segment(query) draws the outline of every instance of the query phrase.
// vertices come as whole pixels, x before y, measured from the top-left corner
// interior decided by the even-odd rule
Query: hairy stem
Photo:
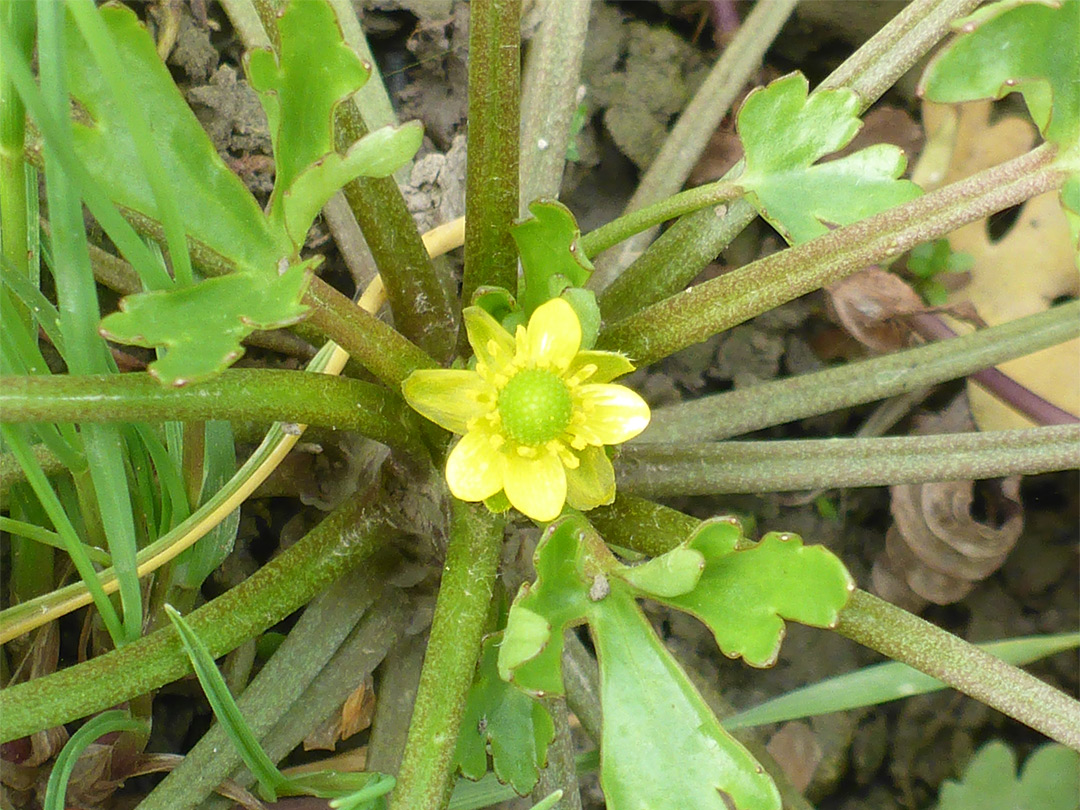
[[[501,547],[502,521],[481,505],[474,505],[455,500],[452,506],[452,521],[448,550],[405,752],[391,804],[391,810],[438,810],[446,806],[452,786],[453,757],[468,690],[472,682],[493,590]]]
[[[625,448],[616,473],[619,487],[635,494],[654,497],[678,495],[751,493],[826,488],[872,486],[988,478],[1021,474],[1034,474],[1080,467],[1080,424],[1017,430],[923,436],[847,439],[635,445]]]
[[[978,700],[1075,749],[1080,750],[1080,703],[1035,677],[966,642],[926,621],[864,591],[855,591],[841,614],[836,631],[844,636],[939,679]]]
[[[477,288],[484,285],[500,286],[514,292],[517,285],[517,252],[509,230],[518,212],[520,25],[521,0],[475,0],[470,4],[469,35],[468,152],[469,160],[466,184],[466,210],[465,263],[462,300],[468,306]]]
[[[363,495],[346,501],[302,539],[244,581],[187,617],[190,625],[215,656],[221,656],[270,627],[301,606],[346,571],[362,562],[391,539],[395,532],[383,511],[365,505]],[[0,714],[4,719],[0,741],[6,742],[46,728],[67,723],[153,690],[192,671],[176,632],[170,627],[135,640],[123,648],[0,692]]]
[[[403,421],[407,412],[402,401],[379,386],[355,380],[319,374],[269,369],[229,369],[209,381],[180,387],[165,387],[148,374],[17,376],[0,378],[0,405],[8,422],[157,422],[166,420],[197,421],[212,419],[271,423],[277,421],[319,425],[344,430],[353,430],[395,448],[419,453],[413,431]]]
[[[635,443],[708,441],[723,439],[806,417],[914,391],[1056,345],[1080,336],[1080,302],[1070,302],[1040,313],[974,332],[864,361],[701,398],[653,411],[651,424]]]
[[[600,333],[599,348],[623,350],[640,365],[646,365],[816,289],[835,282],[866,266],[892,258],[922,242],[931,241],[961,226],[1061,186],[1065,173],[1053,166],[1054,148],[1045,145],[1032,152],[895,208],[768,257],[673,296],[611,326]]]
[[[558,197],[565,165],[572,118],[579,102],[577,95],[590,11],[590,3],[546,0],[540,27],[530,43],[522,78],[519,212],[524,216],[527,212],[527,204],[539,197]]]
[[[592,257],[635,234],[671,219],[705,208],[720,205],[740,197],[745,192],[738,184],[722,180],[676,194],[658,202],[618,218],[592,231],[581,238],[580,245],[586,256]]]
[[[343,188],[344,195],[359,225],[384,282],[397,330],[439,361],[448,361],[457,339],[457,322],[454,301],[447,282],[440,278],[422,240],[394,178],[361,178],[352,181]],[[335,116],[335,132],[339,149],[344,150],[368,133],[359,112],[353,104],[341,104]]]

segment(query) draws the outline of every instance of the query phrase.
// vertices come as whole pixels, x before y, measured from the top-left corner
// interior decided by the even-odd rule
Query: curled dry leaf
[[[1000,568],[1020,536],[1023,526],[1023,511],[1019,495],[1019,476],[998,480],[940,482],[890,487],[893,522],[886,535],[886,549],[873,564],[872,579],[874,589],[880,596],[909,609],[917,610],[929,602],[941,605],[954,603],[965,597],[977,584]],[[959,398],[942,414],[923,420],[919,433],[958,432],[971,425],[963,398]]]
[[[860,343],[874,351],[883,353],[895,351],[909,346],[912,331],[902,316],[928,311],[917,293],[904,281],[894,274],[872,266],[826,288],[827,299],[830,313],[839,324]]]
[[[334,751],[338,741],[345,740],[371,726],[375,708],[375,697],[372,678],[369,674],[347,698],[341,708],[308,734],[303,741],[304,750],[320,749]]]
[[[971,254],[975,261],[968,283],[949,297],[949,305],[969,300],[985,323],[995,325],[1047,309],[1055,300],[1080,293],[1080,278],[1066,220],[1055,191],[1027,200],[1010,229],[999,239],[992,238],[990,220],[967,225],[947,236],[953,250]],[[993,103],[982,101],[959,105],[923,104],[923,117],[928,142],[912,176],[927,190],[968,176],[1027,152],[1036,142],[1037,132],[1029,120],[1009,115],[992,121]],[[1001,371],[1025,387],[1073,415],[1080,415],[1080,340],[1074,340],[998,366]],[[1031,421],[1005,405],[977,385],[969,382],[969,395],[976,424],[983,430],[998,430],[1033,426]],[[951,323],[960,332],[971,331],[967,325]]]

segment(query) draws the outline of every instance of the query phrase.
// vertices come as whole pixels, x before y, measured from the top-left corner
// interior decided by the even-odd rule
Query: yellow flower
[[[503,491],[512,506],[536,521],[551,521],[559,515],[565,503],[583,511],[613,501],[615,490],[614,471],[602,445],[623,443],[643,431],[651,418],[648,406],[633,390],[609,382],[634,368],[620,353],[581,350],[581,325],[572,307],[564,299],[552,299],[536,309],[526,327],[519,326],[513,337],[483,309],[471,306],[463,312],[468,338],[476,355],[475,370],[420,370],[403,382],[404,397],[415,410],[444,428],[463,436],[447,457],[446,476],[452,494],[465,501],[483,501]]]

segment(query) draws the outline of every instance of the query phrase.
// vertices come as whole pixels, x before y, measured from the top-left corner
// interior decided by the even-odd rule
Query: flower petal
[[[595,444],[597,440],[604,444],[620,444],[640,434],[647,426],[650,420],[650,408],[639,395],[627,387],[613,384],[592,384],[580,386],[575,392],[586,417],[582,432],[588,439],[590,444]]]
[[[513,451],[505,453],[506,462],[504,487],[507,497],[513,506],[527,516],[537,521],[546,522],[554,520],[561,512],[566,500],[567,482],[563,464],[555,452],[541,450],[536,458],[526,458]]]
[[[493,434],[482,430],[474,430],[466,434],[455,446],[447,459],[446,476],[451,493],[461,500],[476,502],[490,497],[503,489],[505,464],[505,456],[492,443]]]
[[[613,466],[602,447],[590,446],[579,453],[580,465],[575,469],[567,469],[567,501],[573,507],[583,511],[613,502],[616,490]]]
[[[471,306],[462,311],[469,342],[479,362],[483,363],[490,369],[496,372],[511,361],[515,354],[515,341],[512,335],[503,328],[496,319],[481,307]]]
[[[468,431],[468,422],[487,413],[495,407],[497,401],[495,391],[474,371],[460,370],[432,369],[414,371],[402,384],[403,395],[410,406],[428,419],[455,433],[464,434]]]
[[[581,326],[577,316],[570,304],[565,300],[557,298],[548,301],[536,309],[531,317],[527,329],[529,358],[541,367],[552,367],[561,371],[566,369],[577,354],[581,344]]]
[[[591,366],[595,367],[595,371],[588,375],[581,378],[581,382],[587,381],[591,383],[607,383],[616,378],[631,372],[636,369],[626,356],[615,352],[601,351],[579,351],[565,373],[567,377],[573,376],[582,372]]]

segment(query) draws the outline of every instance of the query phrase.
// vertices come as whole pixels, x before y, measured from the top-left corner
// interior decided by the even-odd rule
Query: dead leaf
[[[999,569],[1015,545],[1023,529],[1023,511],[1019,496],[1019,477],[984,481],[961,481],[895,486],[890,488],[893,524],[886,533],[886,551],[875,561],[872,573],[873,587],[880,596],[909,609],[919,609],[929,602],[941,605],[955,603],[967,595],[981,581]],[[962,397],[943,413],[924,419],[917,432],[925,434],[959,432],[973,427]]]
[[[904,281],[893,273],[872,267],[848,277],[825,289],[831,315],[859,342],[876,352],[885,353],[896,351],[910,345],[912,331],[902,316],[925,312],[927,308],[917,293]]]
[[[304,750],[316,749],[334,751],[338,741],[342,741],[370,727],[375,709],[375,698],[372,678],[369,673],[363,681],[346,699],[340,710],[335,713],[306,736],[303,742]]]
[[[773,735],[767,744],[766,749],[783,771],[798,792],[803,793],[811,783],[815,772],[823,757],[822,748],[810,727],[805,723],[796,721],[784,724],[777,733]]]
[[[1047,309],[1057,299],[1080,293],[1080,278],[1066,220],[1055,191],[1028,200],[1020,209],[1015,222],[1001,238],[993,239],[989,230],[992,219],[964,226],[947,236],[952,250],[970,253],[975,260],[968,284],[952,293],[948,302],[970,301],[986,324],[996,325]],[[927,190],[963,178],[1025,153],[1036,143],[1036,128],[1026,119],[1008,115],[991,122],[994,105],[989,100],[959,105],[923,104],[923,120],[929,139],[912,177]],[[1080,340],[1074,340],[998,366],[1001,371],[1036,394],[1073,415],[1080,416]],[[976,423],[982,431],[1032,427],[1032,422],[985,391],[979,385],[969,382],[969,396]],[[967,325],[953,323],[953,328],[961,332],[971,331]]]

